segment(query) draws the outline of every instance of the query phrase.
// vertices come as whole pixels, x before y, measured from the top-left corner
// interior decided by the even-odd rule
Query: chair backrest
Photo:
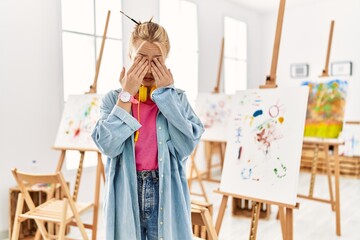
[[[213,224],[211,215],[208,209],[205,207],[194,204],[192,204],[191,207],[191,213],[192,223],[193,225],[204,226],[208,235],[208,238],[212,240],[217,240],[218,238],[215,228]]]
[[[54,194],[55,189],[57,184],[60,184],[63,193],[65,198],[66,198],[70,201],[69,204],[71,205],[73,204],[68,187],[63,176],[61,172],[58,172],[54,174],[47,174],[37,175],[18,171],[15,167],[12,171],[12,173],[22,194],[23,194],[26,202],[28,206],[31,210],[35,208],[35,204],[33,202],[26,186],[26,185],[31,184],[31,185],[38,184],[44,185],[49,183],[51,186],[48,196],[51,198]]]

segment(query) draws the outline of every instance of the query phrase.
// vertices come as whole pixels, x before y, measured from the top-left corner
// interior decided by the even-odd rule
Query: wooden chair
[[[194,236],[194,240],[203,240],[207,239],[212,240],[218,240],[218,237],[215,228],[213,224],[211,215],[208,209],[208,208],[195,204],[191,204],[191,214],[192,224],[197,226],[201,226],[205,227],[207,235],[207,238],[200,238],[196,236]]]
[[[83,224],[80,218],[80,214],[82,214],[93,207],[93,203],[76,203],[71,196],[67,185],[61,172],[55,174],[39,175],[30,174],[17,171],[17,169],[13,169],[12,172],[20,190],[17,202],[16,212],[14,220],[13,230],[11,240],[17,240],[19,236],[21,222],[27,219],[31,219],[35,220],[38,230],[35,239],[40,239],[40,233],[43,239],[58,239],[62,240],[65,239],[65,229],[68,224],[74,225],[78,227],[81,233],[83,239],[88,239],[88,237]],[[36,207],[25,185],[30,184],[40,184],[51,184],[50,193],[48,194],[47,201]],[[45,222],[59,224],[59,232],[55,235],[49,234],[44,225]],[[53,195],[57,184],[61,184],[60,185],[64,194],[64,199],[56,199]],[[30,210],[23,214],[24,200]]]

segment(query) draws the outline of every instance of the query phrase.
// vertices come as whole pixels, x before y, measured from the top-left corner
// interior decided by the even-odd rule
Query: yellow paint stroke
[[[279,117],[278,120],[281,124],[284,122],[284,118],[283,117]]]

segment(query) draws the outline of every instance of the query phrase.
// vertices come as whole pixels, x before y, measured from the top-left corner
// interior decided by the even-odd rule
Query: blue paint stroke
[[[258,110],[254,112],[253,117],[255,117],[259,116],[263,114],[263,111],[262,110]]]

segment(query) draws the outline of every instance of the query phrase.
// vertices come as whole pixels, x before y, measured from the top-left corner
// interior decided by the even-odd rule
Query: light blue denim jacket
[[[159,214],[158,225],[159,239],[170,240],[192,240],[192,235],[190,211],[190,199],[186,176],[186,161],[199,141],[204,129],[202,124],[192,109],[183,91],[170,86],[165,88],[159,88],[152,92],[152,98],[160,110],[156,120],[159,174],[160,178],[159,187]],[[106,175],[106,181],[104,193],[104,208],[105,232],[106,240],[140,240],[140,224],[138,204],[136,172],[134,149],[134,132],[141,127],[140,123],[130,114],[115,104],[120,90],[114,90],[104,96],[101,107],[101,117],[93,130],[92,137],[101,152],[108,156],[105,169]]]

